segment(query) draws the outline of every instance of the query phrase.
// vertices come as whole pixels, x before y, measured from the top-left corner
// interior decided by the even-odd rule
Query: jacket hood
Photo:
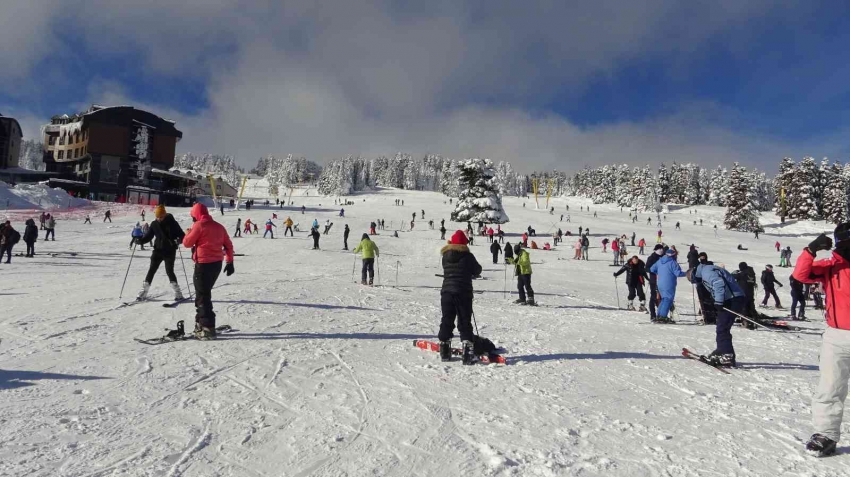
[[[671,255],[663,255],[658,261],[658,263],[664,264],[668,263],[672,261],[676,261],[675,257]]]
[[[196,203],[190,210],[190,216],[197,221],[200,221],[205,218],[211,218],[211,217],[207,208],[204,204],[200,203]]]
[[[29,226],[34,226],[35,224],[34,220],[31,217],[30,219],[26,219],[28,220],[24,223]]]
[[[441,254],[444,254],[450,251],[465,252],[469,252],[468,246],[463,244],[446,244],[441,250]]]

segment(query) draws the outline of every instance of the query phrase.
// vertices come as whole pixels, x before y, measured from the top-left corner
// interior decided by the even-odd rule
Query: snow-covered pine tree
[[[691,206],[696,205],[700,205],[704,203],[703,195],[703,183],[700,182],[703,170],[699,166],[692,164],[688,164],[687,173],[687,184],[685,187],[685,204]],[[707,189],[708,184],[706,183],[704,185]]]
[[[666,203],[670,201],[670,174],[665,164],[662,162],[658,169],[656,184],[656,196],[659,202]]]
[[[622,164],[617,167],[615,174],[615,188],[614,192],[616,204],[622,207],[631,207],[633,200],[631,193],[631,172],[627,164]]]
[[[823,205],[823,215],[824,219],[834,224],[845,222],[850,218],[848,212],[848,183],[842,172],[843,172],[840,162],[836,161],[831,166],[823,175],[822,179],[826,181],[826,186],[824,190]]]
[[[815,185],[817,181],[817,167],[814,158],[810,157],[805,157],[794,171],[793,178],[793,187],[794,193],[790,202],[791,206],[791,210],[789,210],[789,217],[806,220],[817,220],[819,217],[817,209],[816,198]]]
[[[729,192],[725,201],[727,208],[724,220],[724,224],[727,229],[748,232],[752,232],[757,230],[761,230],[759,223],[759,214],[754,203],[746,170],[736,162],[733,166],[731,173],[729,174],[728,187]]]
[[[507,223],[509,219],[502,206],[495,182],[495,172],[492,162],[487,159],[474,158],[465,160],[460,163],[461,175],[460,183],[462,188],[457,201],[455,209],[451,214],[451,220],[455,222],[464,222],[468,221],[500,224]]]
[[[709,184],[709,192],[708,205],[717,206],[724,206],[727,194],[727,171],[722,166],[718,166],[712,172]]]

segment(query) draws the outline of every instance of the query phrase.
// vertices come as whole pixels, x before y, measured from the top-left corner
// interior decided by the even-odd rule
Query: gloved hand
[[[832,239],[822,233],[814,240],[808,245],[809,250],[814,253],[816,253],[819,251],[826,251],[831,249],[833,245]]]
[[[235,272],[233,263],[232,262],[228,262],[230,263],[227,263],[224,269],[225,272],[227,276],[230,276]]]

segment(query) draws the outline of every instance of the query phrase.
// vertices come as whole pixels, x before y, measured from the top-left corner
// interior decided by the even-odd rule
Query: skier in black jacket
[[[692,273],[693,278],[692,283],[696,288],[696,292],[700,305],[700,313],[703,315],[703,324],[716,324],[717,315],[714,304],[714,299],[712,295],[705,286],[701,286],[701,279],[697,278],[695,273]],[[705,252],[700,252],[698,255],[698,264],[713,265],[713,262],[709,260]]]
[[[691,244],[689,251],[687,255],[688,267],[690,269],[695,269],[699,264],[699,254],[694,244]]]
[[[509,241],[505,245],[504,250],[504,254],[505,264],[509,263],[509,259],[513,258],[514,254],[513,252],[513,248]]]
[[[656,319],[656,308],[658,296],[657,283],[657,277],[654,273],[649,273],[650,294],[649,305],[649,310],[651,319]],[[660,244],[656,244],[653,253],[649,255],[645,264],[645,270],[650,270],[653,265],[664,255],[664,247]]]
[[[760,318],[754,302],[755,296],[755,290],[757,285],[755,273],[752,267],[749,267],[746,262],[740,262],[738,271],[732,274],[740,288],[744,291],[747,302],[742,314],[752,319],[757,320]],[[755,329],[756,325],[745,321],[744,326],[750,329]]]
[[[348,250],[348,248],[347,241],[350,233],[350,229],[348,225],[346,224],[345,223],[344,234],[344,246],[343,250]]]
[[[644,291],[643,286],[644,281],[649,279],[647,273],[645,264],[636,254],[617,271],[612,274],[616,277],[627,271],[625,280],[628,288],[628,298],[627,310],[634,311],[633,300],[637,294],[640,303],[639,312],[646,312]]]
[[[473,364],[475,360],[473,345],[474,335],[471,319],[473,311],[473,295],[472,278],[481,275],[482,268],[468,248],[466,235],[463,231],[459,230],[453,234],[449,243],[441,250],[443,271],[443,281],[441,291],[441,300],[442,318],[438,336],[441,361],[449,361],[451,357],[451,341],[455,327],[455,319],[457,319],[457,327],[463,346],[463,364]]]
[[[38,236],[38,228],[35,224],[34,220],[31,218],[25,222],[26,224],[25,233],[24,231],[23,239],[26,245],[26,257],[34,257],[34,244],[37,240]]]
[[[772,295],[774,299],[776,309],[782,309],[781,305],[774,286],[777,283],[780,287],[784,286],[778,281],[777,281],[774,274],[772,265],[767,264],[761,275],[761,282],[763,286],[765,294],[764,298],[762,302],[762,307],[766,307],[769,297]]]
[[[501,252],[501,247],[497,241],[493,241],[491,245],[490,250],[492,254],[493,261],[493,265],[498,263],[498,257]]]
[[[311,230],[310,235],[313,239],[313,250],[318,250],[320,249],[319,244],[319,242],[321,235],[316,227],[312,227]]]
[[[141,245],[154,241],[153,251],[151,255],[149,269],[141,290],[137,296],[137,300],[144,300],[147,296],[152,281],[161,263],[165,262],[166,273],[175,295],[175,301],[184,299],[174,269],[177,250],[185,235],[183,230],[171,214],[166,213],[164,205],[158,205],[155,209],[155,219],[150,226],[147,233],[137,241]]]

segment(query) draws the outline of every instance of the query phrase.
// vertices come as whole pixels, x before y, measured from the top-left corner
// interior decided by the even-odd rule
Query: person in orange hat
[[[151,255],[149,269],[137,298],[141,301],[146,299],[153,279],[161,263],[165,262],[166,273],[174,293],[174,301],[184,300],[174,269],[177,250],[185,235],[182,229],[172,215],[166,212],[165,207],[160,204],[155,209],[155,219],[141,238],[137,239],[137,243],[142,246],[154,240],[153,251]]]
[[[473,344],[474,337],[471,319],[473,311],[473,295],[472,278],[481,275],[482,267],[470,251],[466,234],[461,230],[457,230],[452,236],[448,244],[442,248],[443,283],[441,290],[441,300],[442,318],[438,336],[440,354],[442,361],[451,361],[451,341],[455,327],[455,319],[457,319],[457,326],[463,346],[463,364],[473,364],[475,360]]]

